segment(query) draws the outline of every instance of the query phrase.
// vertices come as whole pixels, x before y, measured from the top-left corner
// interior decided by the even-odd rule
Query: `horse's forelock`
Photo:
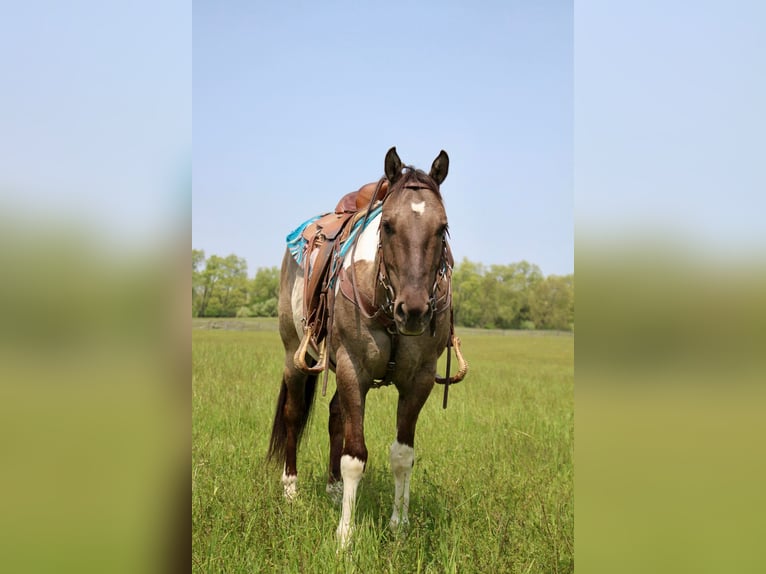
[[[415,184],[419,187],[423,187],[433,191],[441,202],[442,198],[438,185],[426,172],[409,165],[404,167],[404,171],[402,175],[390,189],[387,195],[391,195],[409,186]]]

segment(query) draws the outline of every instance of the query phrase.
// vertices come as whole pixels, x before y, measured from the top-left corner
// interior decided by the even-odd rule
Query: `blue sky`
[[[247,258],[251,270],[280,263],[285,234],[302,219],[331,208],[338,196],[382,175],[384,151],[396,144],[403,159],[426,169],[442,147],[451,154],[451,171],[444,188],[456,254],[491,264],[529,259],[547,274],[572,271],[573,219],[578,234],[605,232],[604,244],[632,229],[649,239],[670,229],[703,251],[721,250],[726,257],[766,246],[766,169],[762,169],[766,151],[766,70],[762,31],[766,22],[766,3],[756,1],[619,3],[594,1],[564,2],[432,3],[373,5],[326,3],[196,2],[192,8],[187,1],[112,3],[83,0],[65,5],[51,0],[32,0],[7,6],[0,21],[0,213],[12,219],[23,212],[45,224],[52,219],[95,227],[104,241],[143,242],[187,215],[193,162],[193,246],[222,255],[232,252]]]
[[[183,207],[188,201],[192,152],[191,35],[191,8],[185,0],[117,2],[32,0],[4,5],[0,19],[0,176],[0,213],[18,213],[44,227],[54,220],[74,226],[89,226],[104,239],[125,246],[144,246],[167,231],[169,221],[185,215]]]
[[[622,237],[631,235],[650,242],[675,237],[701,254],[728,259],[751,256],[766,246],[766,170],[764,164],[766,157],[766,64],[764,44],[766,2],[751,0],[724,2],[669,2],[650,0],[636,3],[593,1],[576,2],[575,26],[575,191],[578,252],[584,236]]]
[[[544,274],[564,274],[573,272],[573,27],[571,2],[402,2],[374,3],[332,2],[194,2],[193,43],[194,150],[193,159],[193,246],[209,254],[245,256],[252,274],[258,267],[280,265],[286,234],[300,222],[317,213],[331,210],[340,196],[382,176],[385,151],[395,144],[403,161],[427,170],[441,148],[450,154],[450,173],[442,188],[449,215],[454,255],[491,265],[527,260],[540,266]]]

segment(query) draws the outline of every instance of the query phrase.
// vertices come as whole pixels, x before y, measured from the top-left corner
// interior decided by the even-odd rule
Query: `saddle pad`
[[[286,237],[287,246],[296,262],[302,266],[302,262],[307,241],[302,236],[304,229],[317,220],[326,214],[322,214],[313,217],[303,223],[290,233]]]
[[[311,224],[327,214],[322,214],[313,217],[303,223],[293,231],[287,235],[286,239],[288,248],[296,262],[302,267],[307,241],[302,235],[304,230]],[[339,253],[341,258],[345,255],[348,249],[353,243],[354,239],[362,229],[362,223],[366,227],[382,210],[382,203],[380,203],[370,211],[369,215],[366,219],[362,216],[354,222],[348,237],[342,245]]]

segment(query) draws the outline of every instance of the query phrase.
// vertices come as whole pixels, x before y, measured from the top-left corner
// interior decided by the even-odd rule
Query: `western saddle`
[[[317,374],[327,369],[326,338],[332,327],[332,320],[335,292],[335,283],[341,268],[339,253],[342,246],[348,240],[355,223],[362,220],[376,202],[383,200],[389,188],[389,181],[384,178],[378,181],[366,184],[356,191],[347,194],[341,198],[333,212],[325,214],[305,227],[301,235],[305,242],[303,262],[304,276],[303,310],[304,332],[303,340],[294,358],[296,367],[309,374]],[[314,355],[319,357],[316,364],[310,365],[305,361],[310,345]]]

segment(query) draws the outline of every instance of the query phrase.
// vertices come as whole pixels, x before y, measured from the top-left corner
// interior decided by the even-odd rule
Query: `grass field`
[[[193,324],[193,568],[195,572],[483,572],[573,572],[573,369],[574,337],[570,335],[459,331],[470,370],[465,382],[451,388],[448,410],[441,410],[441,387],[436,387],[420,418],[416,438],[416,461],[411,481],[410,526],[407,536],[392,534],[387,527],[393,500],[393,479],[389,470],[388,449],[394,437],[396,390],[391,387],[371,391],[367,401],[366,432],[369,459],[357,500],[355,539],[350,552],[337,554],[334,535],[340,511],[325,494],[328,454],[327,407],[335,385],[331,375],[326,398],[318,391],[314,412],[298,454],[299,499],[290,505],[282,498],[281,469],[264,462],[284,356],[273,320],[195,320]]]

